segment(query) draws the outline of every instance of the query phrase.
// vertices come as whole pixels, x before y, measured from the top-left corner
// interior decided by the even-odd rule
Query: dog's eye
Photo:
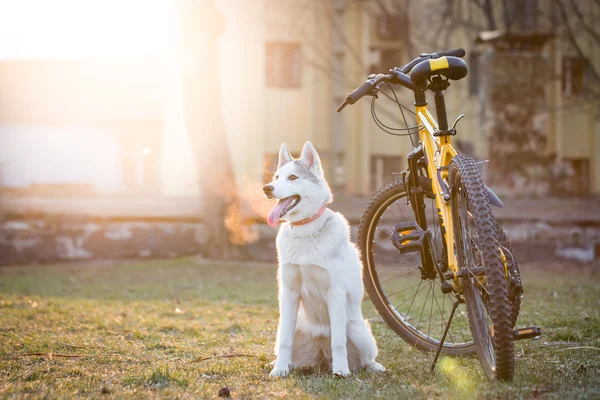
[[[288,180],[294,180],[298,179],[298,177],[294,175],[290,175],[288,178]]]

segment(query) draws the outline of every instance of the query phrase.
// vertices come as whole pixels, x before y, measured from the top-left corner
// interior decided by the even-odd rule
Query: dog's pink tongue
[[[279,200],[277,203],[270,211],[267,218],[267,221],[270,227],[274,227],[277,223],[280,217],[282,212],[286,206],[292,199],[293,198],[291,198],[287,199]]]

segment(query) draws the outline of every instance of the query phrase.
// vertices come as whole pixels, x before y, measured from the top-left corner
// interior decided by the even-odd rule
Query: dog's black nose
[[[270,195],[274,189],[272,185],[267,185],[263,187],[263,190],[265,194]]]

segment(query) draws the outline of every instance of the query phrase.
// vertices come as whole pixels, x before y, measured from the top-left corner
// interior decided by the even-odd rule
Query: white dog
[[[280,317],[275,352],[278,357],[269,376],[276,377],[288,375],[291,368],[307,366],[328,368],[337,376],[350,376],[350,371],[363,367],[379,372],[385,371],[384,367],[375,361],[377,346],[369,327],[363,318],[361,308],[363,293],[362,270],[358,252],[349,239],[349,224],[342,215],[329,210],[326,205],[333,200],[330,189],[324,178],[318,154],[311,143],[306,142],[300,160],[293,160],[285,143],[281,146],[277,171],[272,182],[263,188],[267,197],[279,199],[268,215],[268,223],[273,228],[281,218],[288,222],[281,225],[277,238]]]

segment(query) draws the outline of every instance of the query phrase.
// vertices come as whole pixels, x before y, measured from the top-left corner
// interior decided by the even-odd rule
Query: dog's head
[[[267,220],[268,224],[272,227],[276,225],[279,219],[284,218],[292,223],[315,215],[323,205],[332,201],[332,196],[330,188],[324,178],[319,157],[314,147],[310,142],[306,142],[303,149],[300,159],[295,160],[290,154],[288,147],[284,144],[281,145],[277,170],[274,175],[273,181],[263,188],[264,193],[269,199],[273,198],[277,199],[277,203],[270,211]]]

